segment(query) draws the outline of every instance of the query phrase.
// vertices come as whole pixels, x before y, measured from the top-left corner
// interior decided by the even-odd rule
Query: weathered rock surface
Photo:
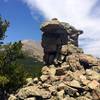
[[[48,22],[43,25],[42,24],[41,30],[43,31],[42,44],[44,51],[44,58],[45,66],[41,69],[42,74],[40,78],[36,78],[32,79],[33,78],[28,78],[27,81],[28,83],[23,88],[19,89],[17,93],[15,95],[11,95],[9,98],[9,100],[100,100],[100,59],[98,59],[90,55],[88,55],[84,54],[82,49],[78,47],[78,37],[82,32],[69,25],[68,23],[62,23],[57,20],[58,19],[52,19],[54,20]],[[63,37],[64,35],[64,39]]]

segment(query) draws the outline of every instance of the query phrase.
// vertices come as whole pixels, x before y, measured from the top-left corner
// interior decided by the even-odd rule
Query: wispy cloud
[[[9,2],[7,1],[9,0],[4,0],[5,3]]]
[[[100,56],[100,51],[99,53],[100,49],[100,18],[98,16],[100,15],[99,11],[100,13],[100,9],[99,5],[100,6],[98,2],[100,1],[98,0],[22,0],[28,5],[32,12],[33,11],[35,10],[33,9],[37,9],[39,13],[40,12],[44,17],[45,15],[45,18],[50,19],[56,17],[60,20],[63,21],[67,22],[73,25],[77,28],[85,30],[84,31],[84,33],[81,37],[80,35],[80,40],[82,40],[82,38],[90,39],[90,40],[84,41],[80,41],[80,46],[81,44],[84,49],[86,53],[90,53],[95,55],[96,56]],[[90,41],[91,39],[93,41]],[[82,45],[83,44],[85,45]]]

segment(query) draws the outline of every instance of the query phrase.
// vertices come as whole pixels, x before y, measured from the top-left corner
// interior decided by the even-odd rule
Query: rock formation
[[[41,28],[42,32],[43,32],[42,37],[42,46],[44,50],[44,59],[45,65],[42,69],[42,74],[40,78],[31,78],[27,79],[27,83],[23,88],[19,89],[15,95],[11,94],[8,100],[100,100],[100,59],[98,59],[90,55],[88,55],[84,54],[82,49],[78,47],[78,36],[83,33],[82,31],[75,29],[72,25],[71,27],[68,23],[60,22],[55,18],[43,24]]]
[[[42,46],[44,49],[44,60],[45,64],[49,65],[52,64],[56,64],[64,62],[64,60],[67,58],[65,57],[72,53],[83,53],[82,49],[78,48],[78,39],[79,35],[83,33],[81,30],[78,30],[76,29],[72,26],[67,23],[58,21],[55,17],[54,19],[50,20],[52,21],[45,22],[41,27],[42,32],[43,30],[42,41]]]

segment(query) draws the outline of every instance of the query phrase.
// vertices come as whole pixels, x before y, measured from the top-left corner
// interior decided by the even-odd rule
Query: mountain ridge
[[[28,57],[33,57],[40,61],[44,61],[42,60],[43,56],[43,50],[39,41],[29,40],[23,40],[21,41],[23,45],[22,48],[22,52],[23,50],[24,54],[30,56]]]

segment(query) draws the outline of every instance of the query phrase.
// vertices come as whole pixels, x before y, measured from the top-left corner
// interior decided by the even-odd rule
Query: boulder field
[[[61,22],[57,19],[55,18],[50,21],[48,21],[44,23],[41,25],[42,37],[42,44],[41,42],[44,51],[44,55],[43,59],[44,61],[44,65],[41,71],[41,75],[40,77],[30,78],[26,79],[27,83],[14,94],[11,94],[8,100],[100,100],[100,59],[92,56],[93,55],[84,54],[82,48],[79,48],[78,43],[78,39],[79,35],[83,33],[83,31],[77,29],[67,23],[63,22]]]

